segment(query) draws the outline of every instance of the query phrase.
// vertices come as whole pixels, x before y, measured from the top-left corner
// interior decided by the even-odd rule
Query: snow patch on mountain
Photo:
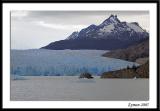
[[[113,24],[109,24],[111,25],[108,25],[100,29],[100,32],[106,32],[104,33],[108,32],[112,32],[114,29],[115,28]]]
[[[131,23],[127,23],[127,27],[128,26],[136,32],[144,32],[144,30],[140,27],[135,24]]]

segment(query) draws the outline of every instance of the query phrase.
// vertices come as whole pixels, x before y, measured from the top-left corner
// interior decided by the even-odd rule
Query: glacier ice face
[[[62,76],[60,75],[70,76],[79,75],[80,73],[87,72],[91,73],[95,75],[100,75],[104,72],[125,68],[128,66],[133,66],[133,64],[137,65],[139,65],[135,63],[122,60],[104,57],[100,56],[103,54],[108,51],[102,50],[53,50],[39,49],[35,49],[33,50],[11,50],[11,74],[27,76]]]

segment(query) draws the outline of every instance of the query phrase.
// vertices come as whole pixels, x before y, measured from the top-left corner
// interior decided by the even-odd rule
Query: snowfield
[[[11,50],[11,74],[19,75],[24,76],[51,76],[51,75],[56,76],[62,76],[60,75],[67,76],[74,76],[84,72],[88,72],[95,75],[100,75],[104,72],[125,68],[128,66],[132,67],[134,65],[132,64],[139,65],[135,63],[122,60],[104,57],[102,57],[102,54],[106,53],[108,51],[102,50],[53,50],[39,49],[35,49],[33,50]]]
[[[116,100],[114,101],[122,100],[120,101],[126,100],[147,101],[149,98],[149,80],[147,79],[101,79],[98,77],[93,78],[95,79],[78,79],[78,76],[24,76],[25,80],[11,80],[11,98],[10,96],[11,101],[84,101],[90,101],[88,100],[96,101],[100,100],[103,101]]]

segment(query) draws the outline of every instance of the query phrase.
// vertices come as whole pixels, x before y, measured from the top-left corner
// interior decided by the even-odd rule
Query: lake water
[[[11,74],[19,75],[24,76],[73,76],[81,74],[79,73],[87,72],[91,73],[94,75],[100,75],[104,72],[125,68],[128,66],[132,67],[134,64],[139,65],[135,63],[122,60],[104,57],[102,57],[102,54],[106,53],[108,51],[102,50],[54,50],[38,49],[35,49],[31,50],[11,50]]]
[[[90,100],[97,101],[106,101],[113,100],[117,101],[119,100],[124,101],[128,100],[130,101],[134,100],[141,101],[145,101],[149,100],[149,80],[147,79],[100,79],[100,77],[94,77],[94,79],[78,79],[78,76],[25,76],[23,80],[11,80],[11,101],[92,101]]]

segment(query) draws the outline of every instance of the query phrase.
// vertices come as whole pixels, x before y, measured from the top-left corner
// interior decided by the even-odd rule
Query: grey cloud
[[[99,19],[99,23],[101,22],[110,15],[113,14],[117,14],[119,16],[131,16],[146,15],[150,12],[146,11],[28,11],[28,15],[24,17],[23,18],[24,21],[42,21],[42,20],[48,23],[59,23],[63,25],[64,24],[72,24],[79,25],[81,24],[86,25],[94,23],[95,19]],[[14,19],[16,19],[15,17]]]
[[[114,14],[129,15],[142,15],[150,13],[147,11],[30,11],[29,14],[29,16],[34,17],[41,17],[50,16],[55,17],[53,16],[58,17],[69,17],[73,16],[71,17],[84,16],[99,15],[110,14]]]

